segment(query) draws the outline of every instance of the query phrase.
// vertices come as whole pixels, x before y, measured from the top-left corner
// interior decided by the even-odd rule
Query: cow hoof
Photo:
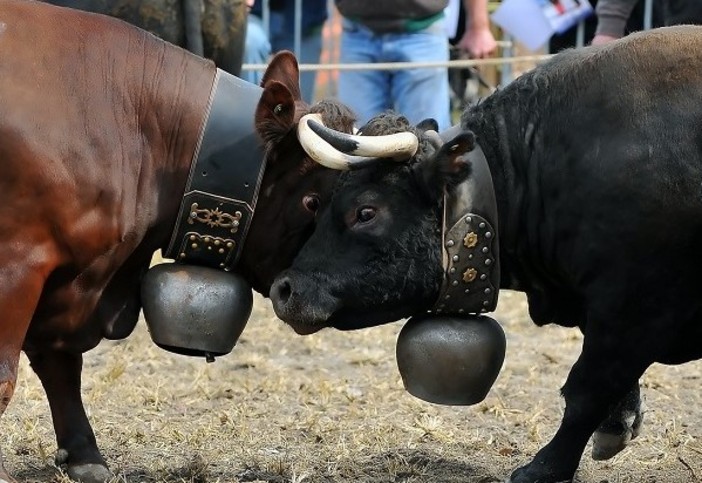
[[[86,464],[69,466],[67,469],[67,474],[71,479],[81,483],[104,483],[109,481],[114,478],[114,474],[109,471],[107,467],[102,465],[92,463],[94,464]]]
[[[635,438],[640,434],[643,417],[643,412],[639,411],[637,412],[628,412],[621,422],[624,428],[617,432],[612,432],[604,430],[598,430],[593,435],[592,458],[597,461],[608,460],[623,450],[631,440]]]
[[[533,471],[531,463],[515,470],[505,482],[506,483],[572,483],[572,478],[560,478],[537,471]]]
[[[548,482],[545,480],[526,480],[520,479],[518,480],[510,478],[505,479],[505,483],[551,483],[553,482]],[[560,480],[552,483],[572,483],[572,479],[568,479],[564,480]]]

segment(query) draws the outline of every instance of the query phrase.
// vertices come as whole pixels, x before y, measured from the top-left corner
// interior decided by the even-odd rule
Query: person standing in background
[[[266,64],[272,54],[285,50],[295,51],[295,0],[269,0],[269,33],[266,32],[263,20],[263,0],[246,0],[251,6],[247,26],[246,42],[244,56],[244,63],[257,64]],[[324,24],[328,17],[327,0],[302,0],[301,9],[301,38],[300,51],[297,56],[299,63],[317,64],[320,60],[322,48],[322,31]],[[300,79],[301,93],[303,100],[311,104],[314,99],[314,92],[316,77],[316,71],[301,72]],[[242,75],[243,79],[256,84],[260,84],[263,71],[249,71]]]
[[[643,0],[600,0],[596,7],[597,21],[597,29],[591,44],[595,45],[607,43],[622,37],[627,33],[625,27],[638,3],[643,4]],[[702,0],[662,0],[663,24],[667,26],[685,24],[702,24]]]
[[[628,21],[639,0],[599,0],[596,8],[597,24],[595,34],[592,40],[592,45],[597,45],[610,42],[627,34],[626,27]]]
[[[434,63],[449,61],[449,45],[444,23],[444,12],[449,0],[379,0],[372,2],[365,0],[335,0],[336,7],[344,18],[340,46],[340,62],[344,64],[394,62]],[[442,130],[450,127],[450,99],[447,66],[411,68],[398,70],[342,70],[339,74],[339,99],[354,111],[362,125],[372,117],[387,110],[392,109],[404,115],[414,124],[428,118],[434,118]],[[487,0],[464,0],[467,12],[466,31],[461,40],[461,48],[478,57],[484,57],[495,50],[496,44],[489,27]]]
[[[449,31],[450,43],[462,53],[461,57],[465,57],[475,59],[487,58],[497,50],[497,44],[490,28],[487,5],[487,0],[474,1],[466,0],[449,0],[449,8],[451,8],[451,4],[457,4],[459,12],[456,28]],[[466,13],[470,10],[470,14]]]
[[[634,0],[631,8],[629,9],[630,15],[624,19],[624,24],[621,29],[626,33],[642,30],[644,27],[644,0]],[[575,47],[577,43],[578,26],[577,25],[560,34],[554,34],[549,41],[549,53],[556,53],[564,49]],[[594,38],[598,29],[598,15],[590,15],[584,22],[584,34],[583,36],[584,46],[594,42]],[[652,23],[652,27],[658,27],[663,25],[663,10],[660,4],[662,0],[653,0]],[[608,10],[608,6],[619,0],[610,1],[606,0],[589,0],[592,6],[597,13],[603,8]],[[630,0],[622,0],[628,4]]]

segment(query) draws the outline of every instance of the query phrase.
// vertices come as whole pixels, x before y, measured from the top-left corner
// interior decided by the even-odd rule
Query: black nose
[[[291,296],[292,292],[291,284],[289,277],[282,277],[274,282],[273,286],[271,287],[270,298],[275,302],[273,303],[278,304],[281,306],[285,306],[288,302]]]
[[[326,285],[312,277],[300,272],[291,270],[283,273],[273,282],[270,292],[270,297],[275,313],[280,319],[289,324],[299,333],[311,333],[325,327],[328,320],[338,307],[339,300],[327,292]]]

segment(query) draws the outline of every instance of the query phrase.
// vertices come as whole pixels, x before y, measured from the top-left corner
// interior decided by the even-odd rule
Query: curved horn
[[[297,130],[298,138],[303,148],[311,158],[320,164],[331,169],[342,170],[356,169],[369,166],[382,160],[376,157],[360,156],[349,155],[340,151],[329,144],[311,129],[308,120],[323,126],[321,114],[307,114],[300,119]]]
[[[344,153],[355,155],[392,158],[399,161],[403,161],[416,153],[419,143],[416,135],[410,132],[401,132],[388,135],[374,136],[365,136],[340,132],[330,128],[315,119],[310,119],[309,126],[317,135],[333,147]]]

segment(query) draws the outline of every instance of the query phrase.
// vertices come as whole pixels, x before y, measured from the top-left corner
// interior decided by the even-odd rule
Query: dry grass
[[[126,341],[106,342],[85,356],[84,399],[104,454],[117,476],[114,482],[267,482],[284,483],[369,482],[452,482],[485,483],[503,481],[513,467],[524,463],[550,438],[563,412],[558,390],[581,347],[578,331],[553,327],[535,328],[527,318],[525,300],[519,293],[503,292],[497,314],[508,336],[508,354],[504,369],[486,400],[472,407],[442,407],[417,400],[404,391],[394,358],[395,342],[400,323],[349,334],[328,330],[303,339],[275,319],[267,301],[258,299],[250,322],[234,352],[211,363],[162,351],[152,343],[142,323]],[[582,482],[695,482],[702,476],[702,412],[699,394],[702,366],[699,362],[677,367],[653,366],[644,378],[647,412],[642,435],[624,452],[608,462],[592,462],[587,448],[577,479]],[[51,464],[56,447],[46,400],[37,379],[23,357],[17,393],[0,423],[7,468],[22,482],[69,482]]]

